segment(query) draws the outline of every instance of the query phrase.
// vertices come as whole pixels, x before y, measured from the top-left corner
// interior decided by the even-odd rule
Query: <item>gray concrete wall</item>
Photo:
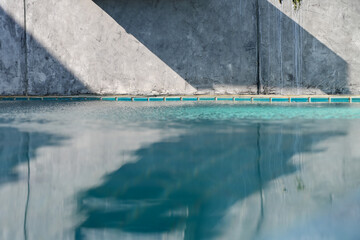
[[[285,1],[283,6],[279,5],[277,0],[260,1],[260,54],[261,84],[262,92],[266,94],[276,93],[281,94],[336,94],[345,93],[360,94],[360,81],[359,77],[360,71],[360,23],[360,7],[356,1],[335,1],[327,2],[319,0],[304,0],[299,12],[293,10],[290,1]]]
[[[322,0],[304,0],[301,9],[295,13],[289,0],[281,6],[277,0],[228,0],[224,1],[206,0],[177,1],[173,0],[80,0],[76,1],[36,0],[24,0],[5,0],[0,2],[0,95],[37,95],[108,94],[144,94],[149,95],[172,94],[315,94],[360,93],[360,81],[357,77],[360,73],[360,48],[359,7],[354,1],[348,0],[323,4]]]
[[[0,95],[21,95],[25,93],[25,59],[24,30],[21,25],[16,22],[24,23],[23,12],[24,7],[22,1],[1,1],[0,6]]]

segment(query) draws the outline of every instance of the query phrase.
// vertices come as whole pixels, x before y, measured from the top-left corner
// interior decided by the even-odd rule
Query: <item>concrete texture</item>
[[[27,11],[28,31],[36,41],[36,44],[29,44],[29,64],[32,70],[29,74],[29,95],[94,93],[103,94],[110,94],[115,93],[124,94],[128,93],[135,94],[174,94],[178,92],[191,93],[196,91],[176,73],[136,39],[129,34],[100,8],[92,2],[87,0],[75,1],[63,1],[33,0],[28,2]],[[45,59],[50,57],[51,61]]]
[[[23,0],[5,0],[0,3],[0,95],[23,95],[123,94],[142,95],[205,94],[360,94],[360,88],[360,49],[359,6],[353,1],[349,0],[327,3],[317,0],[304,0],[299,11],[294,11],[289,0],[280,5],[277,0],[231,0],[221,1],[191,0],[187,1],[165,0],[80,0],[75,2],[70,0],[26,0],[25,10]],[[28,34],[24,38],[24,28]]]
[[[22,12],[24,8],[22,1],[2,1],[0,4],[0,95],[23,95],[25,92],[25,69],[24,46],[24,31],[21,25],[16,23],[15,19],[21,23],[24,21]]]
[[[276,0],[260,1],[260,39],[261,43],[260,52],[261,79],[262,93],[267,94],[343,94],[351,93],[356,94],[360,92],[358,75],[360,70],[359,59],[360,52],[358,36],[360,34],[359,23],[360,19],[358,14],[360,8],[355,1],[338,1],[330,3],[318,0],[304,1],[299,11],[294,11],[291,2],[287,1],[281,6]]]
[[[200,93],[256,93],[256,38],[255,5],[253,1],[235,0],[220,1],[214,0],[200,0],[180,1],[174,0],[158,1],[130,0],[123,1],[111,0],[94,0],[94,2],[106,12],[121,26],[125,29],[127,33],[132,35],[177,73]]]

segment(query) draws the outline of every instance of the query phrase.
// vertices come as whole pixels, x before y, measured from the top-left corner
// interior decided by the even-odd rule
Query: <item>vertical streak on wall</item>
[[[256,0],[256,21],[256,28],[257,30],[256,37],[257,35],[256,44],[257,64],[256,68],[257,88],[257,94],[260,94],[261,89],[260,74],[260,15],[259,4],[259,0]]]
[[[298,22],[297,24],[295,20],[293,23],[294,25],[294,41],[295,39],[294,48],[294,64],[295,70],[294,68],[295,75],[296,89],[296,93],[299,94],[302,86],[301,82],[302,60],[302,37],[300,23],[301,18],[300,17],[300,12],[296,12],[295,14],[297,15],[299,24]]]
[[[281,5],[281,11],[278,12],[279,22],[278,21],[279,31],[279,47],[280,71],[280,82],[281,80],[280,94],[283,94],[283,89],[285,85],[284,83],[283,68],[283,61],[282,44],[282,30],[283,24],[282,19],[283,5]]]
[[[300,37],[299,46],[300,51],[299,60],[299,80],[301,81],[301,85],[302,89],[304,86],[303,79],[302,75],[303,76],[303,44],[304,40],[303,35],[304,30],[301,26],[302,24],[301,20],[302,21],[301,13],[299,10],[299,39]]]
[[[24,40],[23,38],[24,44],[24,59],[25,63],[24,74],[24,79],[25,91],[25,95],[28,96],[28,60],[27,38],[27,31],[26,14],[26,0],[23,0],[23,5],[24,9],[23,14],[24,12]]]

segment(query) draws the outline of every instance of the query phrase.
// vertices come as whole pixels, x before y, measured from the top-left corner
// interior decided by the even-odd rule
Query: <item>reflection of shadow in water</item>
[[[117,229],[127,232],[147,234],[169,232],[173,230],[185,229],[185,239],[207,239],[218,236],[219,232],[216,228],[228,209],[238,201],[245,198],[254,193],[262,193],[264,186],[272,180],[296,171],[296,167],[289,162],[292,156],[299,153],[316,151],[313,146],[318,142],[343,133],[337,132],[327,133],[319,132],[294,134],[294,130],[300,126],[290,126],[279,124],[251,123],[239,126],[230,126],[229,122],[224,125],[214,125],[210,122],[195,123],[186,125],[192,128],[192,132],[182,136],[153,144],[136,151],[137,162],[127,164],[105,177],[104,183],[81,194],[79,198],[79,210],[86,215],[86,220],[76,229],[76,239],[82,239],[87,229]],[[293,144],[299,141],[303,144]]]
[[[52,146],[57,145],[65,138],[47,133],[35,132],[24,132],[12,127],[0,127],[0,184],[19,180],[19,175],[16,171],[16,167],[22,164],[24,164],[36,157],[36,150],[42,147],[47,146]],[[2,120],[0,118],[0,123]]]
[[[20,131],[16,128],[10,127],[0,127],[0,185],[11,182],[19,181],[21,178],[20,174],[17,171],[17,167],[22,164],[27,164],[27,173],[22,177],[27,179],[27,191],[25,208],[23,225],[24,239],[27,239],[27,224],[30,195],[30,161],[36,158],[36,150],[42,147],[59,145],[59,144],[64,138],[60,136],[39,132],[32,132]],[[0,123],[10,123],[11,119],[4,119],[0,118]]]

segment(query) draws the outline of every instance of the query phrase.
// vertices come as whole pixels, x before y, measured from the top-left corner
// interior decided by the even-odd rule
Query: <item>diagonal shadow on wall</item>
[[[67,95],[91,93],[90,87],[86,86],[83,82],[74,75],[69,67],[65,66],[44,47],[30,34],[25,32],[24,28],[21,26],[0,6],[0,61],[0,95],[24,95],[28,93],[31,95]],[[34,71],[34,69],[41,69],[41,71]]]
[[[265,0],[259,0],[259,6],[250,0],[228,0],[224,1],[206,0],[93,0],[129,33],[134,36],[172,69],[201,93],[228,93],[258,93],[268,94],[275,93],[326,93],[330,94],[341,93],[349,93],[347,78],[347,63],[341,58],[291,19]],[[76,66],[64,66],[57,57],[48,50],[27,32],[25,37],[24,30],[0,6],[0,11],[2,32],[7,33],[0,36],[0,74],[1,78],[0,93],[42,95],[64,95],[94,93],[100,93],[73,74],[72,69]],[[12,55],[6,49],[15,42],[21,50],[21,56],[4,59],[5,55]],[[255,17],[259,9],[259,18]],[[260,46],[258,55],[256,49]],[[15,91],[11,88],[15,84]],[[100,75],[99,82],[103,81]]]
[[[233,87],[239,93],[256,93],[259,86],[259,93],[267,94],[276,93],[325,93],[329,94],[344,93],[349,93],[347,81],[347,64],[344,60],[266,0],[260,0],[258,5],[256,1],[244,0],[229,0],[223,1],[205,0],[92,0],[106,12],[120,25],[142,43],[184,79],[198,90],[212,90],[222,88],[226,86]],[[257,50],[258,43],[260,48],[258,57]],[[259,57],[259,69],[257,63]],[[257,10],[259,14],[257,19]]]

